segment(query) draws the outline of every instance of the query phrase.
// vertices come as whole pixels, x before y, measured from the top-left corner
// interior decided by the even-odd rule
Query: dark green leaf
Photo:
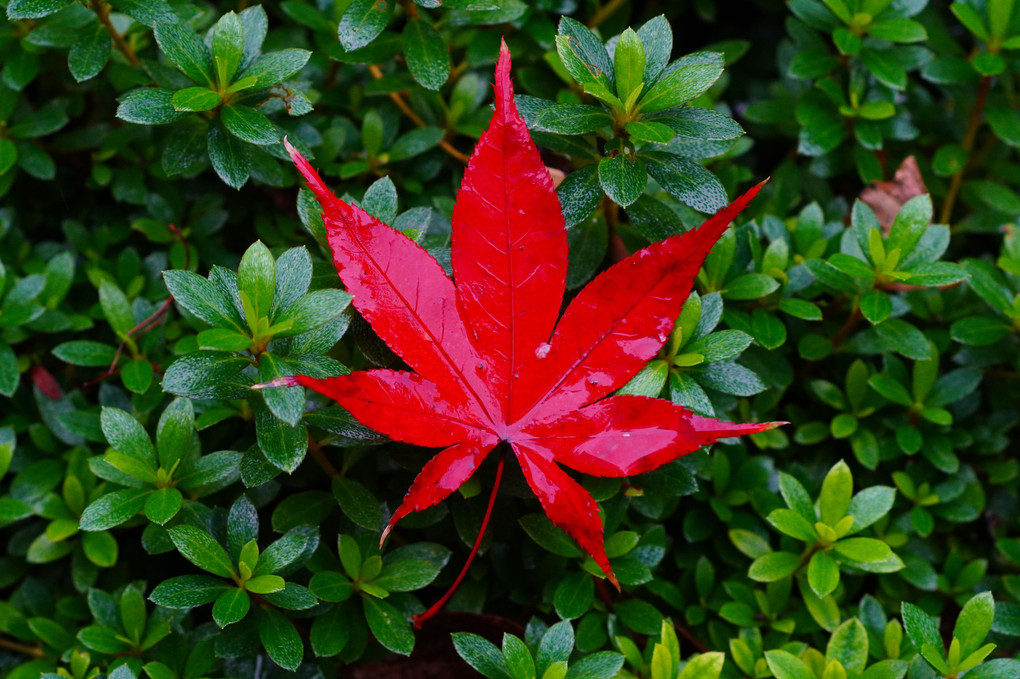
[[[403,48],[409,71],[417,82],[428,89],[437,90],[446,82],[450,71],[450,58],[444,38],[427,22],[413,17],[405,26],[402,35]],[[384,3],[388,4],[387,0],[380,0]]]
[[[383,31],[393,12],[396,3],[392,0],[354,0],[344,13],[339,24],[338,33],[339,40],[346,50],[355,50],[371,43]]]

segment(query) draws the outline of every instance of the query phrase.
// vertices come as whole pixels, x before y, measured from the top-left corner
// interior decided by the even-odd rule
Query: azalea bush
[[[729,4],[442,0],[290,0],[266,5],[122,0],[0,0],[0,537],[0,677],[151,679],[284,676],[485,676],[494,679],[1014,679],[1020,676],[1020,469],[1013,442],[1020,417],[1020,203],[1018,192],[1020,5],[1012,0],[799,0]]]

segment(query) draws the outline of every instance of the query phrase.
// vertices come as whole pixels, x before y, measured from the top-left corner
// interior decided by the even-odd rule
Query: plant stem
[[[2,638],[0,638],[0,648],[5,649],[40,659],[45,657],[45,653],[38,647],[28,645]]]
[[[833,346],[833,350],[837,349],[848,337],[856,326],[863,318],[858,306],[855,307],[843,325],[833,337],[831,341]]]
[[[487,528],[500,484],[506,456],[506,451],[504,447],[501,451],[491,493],[481,526],[471,551],[466,562],[454,582],[444,595],[424,613],[412,616],[412,620],[416,629],[420,629],[423,622],[434,616],[448,601],[453,595],[467,573],[471,564],[479,549]]]
[[[974,105],[969,114],[967,128],[961,146],[967,155],[966,159],[962,167],[953,175],[950,186],[944,199],[940,213],[939,223],[948,224],[951,218],[956,199],[962,184],[964,173],[970,160],[969,156],[974,144],[975,139],[983,118],[983,112],[991,82],[991,76],[982,76]]]
[[[403,98],[398,92],[390,92],[389,96],[402,112],[417,125],[420,127],[424,127],[428,126],[426,122],[414,112]],[[442,139],[438,144],[447,154],[465,164],[469,163],[470,157],[455,148],[446,139]],[[376,79],[380,79],[385,76],[377,64],[370,64],[368,67],[370,73]]]
[[[318,442],[312,436],[309,431],[308,440],[308,449],[311,457],[330,478],[335,478],[341,475],[325,454]]]
[[[610,0],[606,4],[599,8],[588,23],[588,28],[596,28],[613,14],[623,5],[626,4],[626,0]]]
[[[90,7],[111,36],[114,46],[125,58],[132,66],[138,66],[140,61],[133,49],[113,25],[109,17],[109,6],[102,0],[90,0]]]
[[[90,386],[102,381],[116,373],[117,366],[126,345],[131,341],[131,352],[136,357],[137,351],[131,338],[137,334],[143,334],[151,330],[165,317],[172,305],[174,298],[170,295],[154,313],[128,331],[123,339],[119,344],[112,362],[107,371],[93,380],[86,382],[84,386]],[[168,228],[177,238],[185,250],[185,269],[190,269],[190,250],[186,239],[181,231],[173,224],[167,224]]]

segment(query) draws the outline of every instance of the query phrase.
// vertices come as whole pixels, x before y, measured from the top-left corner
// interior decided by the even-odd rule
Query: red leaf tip
[[[267,382],[256,384],[251,387],[251,389],[260,390],[268,388],[287,387],[300,386],[300,379],[296,376],[285,376],[276,378]]]
[[[308,160],[284,137],[284,145],[286,150],[290,156],[292,161],[304,178],[309,188],[315,195],[318,200],[323,207],[336,201],[334,194],[328,189],[318,173],[311,165]]]
[[[501,44],[500,51],[495,71],[495,103],[497,111],[504,110],[508,104],[511,109],[513,106],[513,89],[510,77],[511,63],[511,54],[504,40],[501,39]]]

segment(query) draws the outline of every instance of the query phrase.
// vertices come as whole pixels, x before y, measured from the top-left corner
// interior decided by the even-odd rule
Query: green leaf
[[[846,514],[852,498],[853,480],[851,470],[842,460],[831,468],[823,481],[821,492],[819,498],[820,519],[830,526],[835,526]]]
[[[80,528],[84,531],[103,531],[123,523],[136,515],[144,507],[147,497],[151,491],[130,488],[105,494],[90,504],[83,512],[80,519]]]
[[[195,86],[182,89],[173,93],[172,100],[173,107],[176,111],[199,112],[213,109],[221,103],[221,98],[218,93],[206,87]]]
[[[826,552],[816,552],[811,558],[808,566],[807,575],[808,582],[812,589],[819,598],[824,598],[833,592],[839,584],[840,575],[838,565],[835,559]]]
[[[862,623],[856,618],[852,618],[842,624],[833,632],[827,645],[826,654],[827,659],[839,662],[849,673],[858,674],[863,672],[868,660],[868,649],[869,643],[867,631]]]
[[[539,545],[548,551],[561,556],[570,557],[579,557],[581,553],[575,542],[568,537],[564,532],[552,524],[544,514],[536,513],[522,516],[518,521],[526,533]]]
[[[876,485],[862,490],[853,497],[846,513],[854,517],[854,522],[849,534],[855,533],[868,527],[887,514],[892,508],[895,498],[896,491],[893,487]]]
[[[250,364],[247,359],[234,353],[206,351],[201,351],[182,356],[167,369],[162,382],[163,389],[169,393],[185,397],[199,399],[226,398],[242,398],[246,396],[252,383],[251,379],[241,375],[241,371]]]
[[[348,6],[341,19],[338,28],[338,37],[344,48],[349,51],[363,47],[375,40],[385,27],[391,16],[396,4],[393,0],[356,0]]]
[[[81,535],[81,544],[82,550],[88,560],[101,568],[111,568],[116,564],[119,550],[117,540],[109,532],[87,532]]]
[[[879,82],[895,90],[905,90],[907,83],[907,76],[904,68],[896,57],[893,50],[879,50],[864,48],[861,53],[860,57],[864,65]]]
[[[617,93],[620,99],[626,102],[634,91],[642,89],[646,57],[641,40],[633,29],[627,28],[620,36],[617,42],[614,54],[614,73]]]
[[[312,576],[309,587],[315,596],[324,601],[333,602],[341,602],[349,599],[354,590],[350,580],[339,573],[332,571],[321,571]]]
[[[598,83],[608,92],[612,85],[613,69],[608,53],[601,41],[592,31],[579,22],[569,17],[561,17],[556,38],[557,51],[564,66],[573,78],[583,85]]]
[[[836,553],[853,561],[862,563],[877,562],[887,558],[891,552],[889,546],[883,541],[877,539],[856,537],[840,540],[834,544],[833,548]]]
[[[867,320],[873,324],[877,324],[886,320],[891,314],[893,309],[891,300],[888,294],[883,291],[876,289],[872,289],[863,295],[860,301],[860,310],[862,314]]]
[[[455,649],[462,659],[484,676],[490,679],[515,679],[509,672],[503,655],[496,646],[482,637],[468,633],[452,633],[452,638]]]
[[[721,675],[725,660],[725,654],[720,652],[705,652],[689,658],[681,672],[677,675],[677,679],[718,679]],[[673,660],[675,664],[679,657],[674,655]],[[676,673],[671,667],[670,673]]]
[[[221,580],[203,575],[187,575],[174,577],[164,581],[155,587],[149,597],[152,602],[167,608],[178,609],[189,609],[215,601],[228,586]]]
[[[780,491],[788,507],[799,514],[812,526],[817,520],[814,506],[807,492],[796,478],[780,471],[779,478]]]
[[[212,611],[213,618],[217,625],[222,628],[239,621],[246,616],[250,608],[251,601],[249,595],[245,590],[237,588],[230,588],[220,594],[215,601]]]
[[[534,679],[536,675],[535,662],[529,649],[521,639],[509,633],[504,633],[502,653],[509,671],[515,679]]]
[[[597,207],[603,195],[603,191],[598,180],[598,167],[595,163],[576,170],[567,176],[557,188],[557,194],[563,210],[565,225],[568,229],[585,221]]]
[[[369,530],[376,531],[380,529],[383,521],[383,515],[378,501],[369,490],[357,481],[344,477],[335,477],[332,483],[333,494],[345,515],[358,525]]]
[[[574,647],[574,631],[569,621],[561,621],[550,627],[545,633],[540,641],[535,655],[536,667],[536,672],[539,677],[543,677],[548,668],[556,663],[568,661]]]
[[[722,74],[723,69],[719,65],[708,63],[694,63],[682,66],[664,76],[642,96],[638,104],[638,109],[645,113],[664,110],[688,102],[706,91]]]
[[[808,668],[801,659],[784,650],[765,651],[765,658],[769,668],[772,672],[776,679],[815,679],[815,675]]]
[[[269,317],[276,289],[276,262],[269,249],[258,239],[246,250],[239,265],[237,278],[239,291],[248,297],[257,318]],[[249,317],[249,324],[253,324],[258,319]]]
[[[792,575],[801,565],[800,559],[797,555],[787,552],[771,552],[760,557],[753,562],[748,571],[748,577],[759,582],[773,582]]]
[[[636,201],[644,191],[647,181],[647,174],[645,166],[641,160],[628,157],[621,153],[614,157],[605,157],[599,162],[598,171],[600,184],[607,195],[615,202],[625,207]]]
[[[168,529],[168,534],[180,553],[193,564],[215,575],[231,579],[234,575],[234,565],[224,548],[211,535],[196,527],[188,525],[180,525]]]
[[[624,663],[624,656],[618,653],[605,651],[590,654],[571,664],[566,675],[566,679],[611,679],[617,675]]]
[[[594,602],[594,584],[592,576],[585,572],[569,573],[562,579],[556,588],[553,601],[556,612],[561,619],[568,620],[581,617],[590,609]]]
[[[212,76],[211,61],[208,49],[191,28],[179,21],[173,22],[159,22],[155,24],[154,33],[161,52],[186,75],[196,83],[213,85],[214,81]]]
[[[222,16],[213,27],[212,32],[211,50],[217,78],[221,88],[228,86],[240,65],[245,53],[245,33],[241,21],[234,12],[230,11]]]
[[[251,170],[251,159],[248,149],[240,139],[228,133],[221,124],[210,125],[207,136],[207,141],[209,157],[213,167],[219,177],[229,186],[235,189],[240,189],[248,180]]]
[[[238,104],[233,104],[223,108],[220,113],[224,127],[236,137],[251,144],[262,145],[277,144],[280,140],[280,134],[276,127],[265,115],[253,108]]]
[[[259,623],[259,637],[270,658],[278,665],[286,670],[295,671],[300,664],[304,654],[304,647],[300,636],[293,624],[280,612],[275,609],[266,607],[261,609]]]
[[[148,519],[160,525],[164,525],[178,513],[183,503],[183,497],[180,491],[175,488],[160,488],[151,494],[145,502],[144,511]]]
[[[378,640],[381,645],[393,652],[403,655],[410,655],[414,645],[414,635],[408,621],[401,612],[389,604],[370,596],[362,598],[365,617],[373,636]]]
[[[70,0],[11,0],[7,7],[7,19],[14,20],[33,19],[45,17],[56,12],[70,4]]]
[[[253,79],[251,87],[255,89],[262,89],[276,85],[295,74],[303,68],[311,56],[311,52],[307,50],[294,48],[288,48],[261,55],[244,71],[240,74],[238,80]],[[389,5],[391,0],[385,0]]]
[[[611,125],[613,120],[602,108],[584,104],[556,104],[542,109],[536,118],[535,125],[542,130],[558,134],[570,135],[587,134]]]
[[[68,64],[69,70],[77,82],[81,82],[91,79],[103,69],[110,57],[112,41],[109,31],[102,23],[97,22],[89,29],[85,29],[85,34],[71,47],[68,57]]]
[[[177,303],[202,320],[213,326],[241,332],[245,331],[238,313],[224,290],[209,280],[193,272],[181,270],[167,270],[162,273],[167,288]]]
[[[965,658],[979,649],[991,628],[995,613],[995,604],[991,592],[983,592],[971,598],[963,607],[956,621],[953,634],[954,638],[959,639],[961,646],[961,656]]]
[[[157,463],[155,450],[148,435],[136,419],[129,414],[117,408],[103,407],[101,415],[101,421],[103,434],[115,451],[140,461],[153,470],[157,468]]]
[[[147,88],[142,90],[136,90],[120,98],[120,104],[117,108],[117,117],[128,122],[134,122],[145,125],[160,125],[178,120],[188,114],[173,108],[173,93],[168,90],[161,90],[157,88]]]
[[[130,303],[122,291],[114,284],[104,279],[99,285],[99,296],[101,307],[106,318],[112,329],[120,336],[125,336],[132,330],[135,325]]]
[[[964,26],[973,34],[984,42],[988,42],[990,37],[982,17],[974,8],[963,2],[953,2],[950,7],[951,11]]]
[[[286,584],[282,577],[270,574],[263,574],[251,578],[244,583],[244,589],[255,594],[263,595],[280,592],[285,589]]]
[[[732,300],[748,300],[759,299],[775,291],[779,287],[779,283],[772,277],[762,273],[746,273],[727,283],[722,292],[724,298]]]
[[[131,650],[131,644],[126,641],[119,635],[111,629],[96,625],[90,625],[78,631],[77,637],[85,646],[91,650],[111,655],[121,654]]]
[[[730,529],[729,534],[730,539],[740,552],[753,559],[756,559],[772,551],[768,541],[756,533],[743,529]]]
[[[886,241],[886,247],[887,251],[897,248],[901,250],[901,258],[905,258],[913,251],[931,222],[933,215],[932,199],[928,193],[913,198],[904,204],[895,218]]]
[[[14,166],[18,158],[18,153],[17,146],[10,138],[0,139],[0,177],[11,168]]]
[[[323,289],[313,291],[299,298],[281,312],[274,322],[283,324],[291,323],[291,328],[274,334],[277,337],[286,337],[310,331],[334,319],[346,310],[353,297],[347,292],[337,289]]]
[[[920,42],[928,39],[927,33],[923,25],[916,21],[904,18],[895,18],[874,22],[867,27],[868,33],[874,37],[892,42],[903,43]]]
[[[931,354],[928,340],[918,328],[905,321],[898,318],[890,318],[874,326],[874,330],[880,339],[891,349],[904,356],[917,360],[923,360],[929,358]]]
[[[799,513],[791,509],[779,508],[771,512],[767,518],[768,522],[781,532],[804,542],[811,542],[816,540],[818,536],[811,522]]]
[[[657,122],[639,121],[637,122],[630,122],[625,125],[625,129],[632,139],[653,143],[665,144],[671,141],[676,134],[670,126]]]
[[[105,368],[111,365],[116,354],[116,349],[111,345],[88,340],[72,340],[58,345],[54,348],[52,353],[58,358],[70,364],[85,367],[101,367]]]
[[[447,81],[450,71],[450,55],[444,39],[429,23],[418,18],[413,18],[406,24],[402,34],[402,41],[404,53],[410,73],[418,83],[430,90],[437,90]]]
[[[912,604],[904,602],[901,609],[904,626],[908,636],[916,649],[920,649],[927,645],[937,648],[943,648],[943,643],[934,620],[918,607]]]
[[[713,213],[727,205],[726,192],[717,178],[698,163],[676,155],[658,153],[654,154],[642,152],[641,157],[647,161],[647,173],[668,193],[682,203],[700,212]]]

